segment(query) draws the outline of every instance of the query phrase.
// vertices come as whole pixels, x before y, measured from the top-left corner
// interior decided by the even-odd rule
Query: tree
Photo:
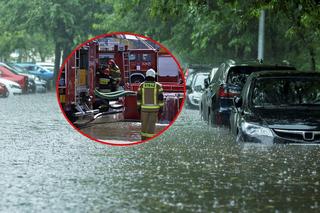
[[[98,1],[72,0],[68,1],[58,0],[50,0],[46,1],[42,0],[25,1],[11,0],[13,1],[1,2],[0,5],[0,11],[2,15],[0,18],[1,27],[4,32],[14,33],[22,30],[31,35],[43,35],[47,42],[51,42],[54,48],[55,60],[55,75],[57,78],[57,73],[59,69],[61,54],[63,52],[63,60],[79,42],[83,42],[88,39],[88,37],[97,33],[97,31],[93,30],[92,26],[96,19],[94,15],[96,12],[102,13],[106,5],[102,4]],[[17,17],[11,14],[22,14]],[[43,40],[39,40],[39,46]]]

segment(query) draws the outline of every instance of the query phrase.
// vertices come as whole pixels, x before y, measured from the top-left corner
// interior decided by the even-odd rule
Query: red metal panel
[[[96,85],[96,70],[98,69],[99,57],[98,48],[98,44],[97,42],[93,42],[89,44],[89,74],[88,78],[89,88],[89,95],[93,97],[93,103],[94,101],[94,92]]]
[[[66,89],[66,105],[70,105],[71,103],[75,101],[75,68],[74,70],[75,62],[75,52],[70,58],[67,63],[66,76],[67,76]]]
[[[124,113],[124,119],[129,119],[138,120],[140,119],[139,114],[137,110],[137,96],[135,95],[131,95],[126,97],[125,96],[124,104],[125,108]]]

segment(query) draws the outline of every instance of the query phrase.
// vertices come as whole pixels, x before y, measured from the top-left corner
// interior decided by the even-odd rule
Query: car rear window
[[[262,78],[256,79],[252,88],[252,105],[255,107],[272,107],[295,106],[293,107],[302,106],[308,106],[313,105],[320,106],[320,78],[308,77],[289,77],[273,78],[275,77]]]
[[[294,67],[290,67],[272,66],[234,66],[236,67],[231,67],[228,74],[226,82],[232,84],[242,87],[245,83],[248,77],[251,73],[260,71],[277,70],[295,70],[295,68]]]

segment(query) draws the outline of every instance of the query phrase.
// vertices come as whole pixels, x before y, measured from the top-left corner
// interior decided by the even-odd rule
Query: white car
[[[0,83],[4,84],[7,88],[9,92],[9,96],[12,95],[18,94],[22,94],[22,90],[20,85],[17,83],[13,81],[2,78],[0,78]]]

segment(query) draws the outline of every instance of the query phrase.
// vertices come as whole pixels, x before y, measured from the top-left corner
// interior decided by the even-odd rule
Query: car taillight
[[[220,96],[218,97],[229,97],[229,95],[227,89],[226,89],[222,86],[220,86],[218,95]]]
[[[222,97],[231,98],[240,94],[238,91],[228,88],[224,88],[226,87],[223,85],[221,85],[219,89],[218,95],[220,96],[218,97]]]

